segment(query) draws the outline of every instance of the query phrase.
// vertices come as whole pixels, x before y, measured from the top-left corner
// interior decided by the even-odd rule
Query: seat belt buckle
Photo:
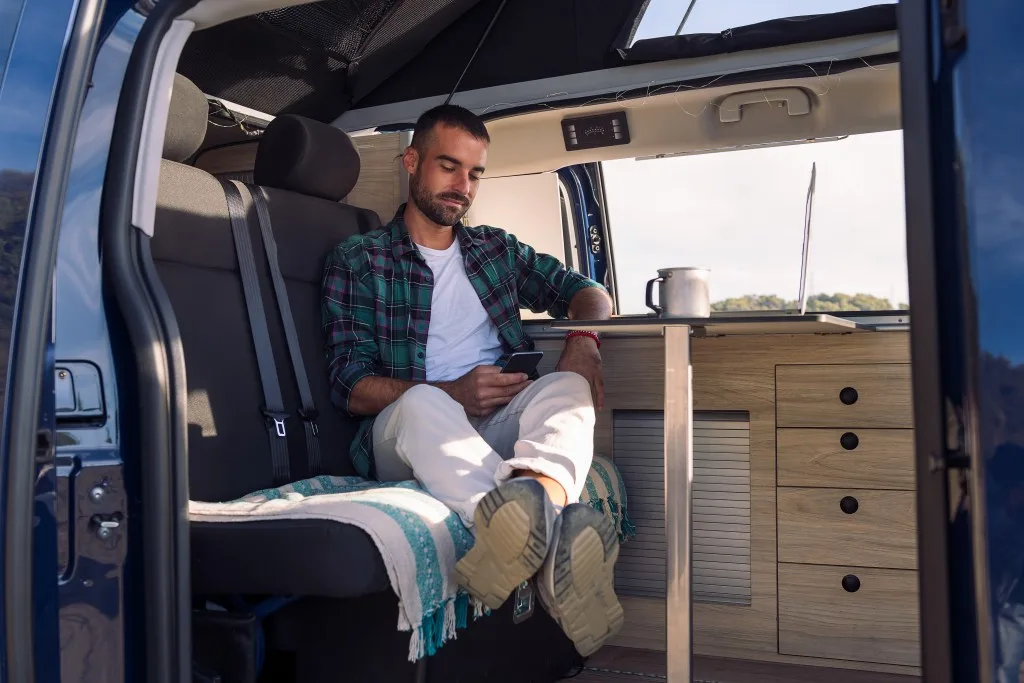
[[[302,420],[310,424],[312,428],[312,432],[314,436],[319,436],[319,430],[316,421],[319,415],[319,411],[314,408],[307,410],[299,409],[298,414]]]
[[[513,612],[513,623],[518,624],[528,619],[533,615],[534,609],[534,591],[532,581],[528,579],[520,584],[516,589],[515,594]]]
[[[268,426],[272,424],[277,437],[286,438],[286,428],[285,421],[288,417],[288,413],[272,411],[264,409],[263,413],[268,422]]]

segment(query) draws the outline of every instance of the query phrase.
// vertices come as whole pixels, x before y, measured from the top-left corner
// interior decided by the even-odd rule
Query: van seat
[[[203,501],[226,501],[276,485],[262,409],[263,397],[224,192],[218,178],[181,162],[193,154],[206,129],[207,107],[203,94],[180,75],[175,81],[172,108],[162,162],[152,256],[177,318],[185,355],[188,396],[190,498]],[[359,156],[346,133],[326,125],[285,115],[272,122],[261,141],[256,162],[256,182],[266,182],[271,220],[305,367],[317,408],[323,474],[354,475],[347,453],[356,426],[332,409],[320,322],[320,283],[325,253],[345,238],[378,227],[377,214],[340,203],[358,180]],[[193,523],[191,527],[193,591],[198,595],[239,594],[352,597],[389,589],[385,566],[368,534],[357,528],[329,521],[311,520],[258,520],[240,523]],[[285,409],[294,417],[287,420],[291,481],[311,476],[306,462],[305,437],[297,413],[300,403],[255,212],[249,202],[248,222]]]

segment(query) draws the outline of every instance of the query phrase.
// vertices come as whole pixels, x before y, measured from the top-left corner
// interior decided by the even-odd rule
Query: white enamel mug
[[[646,287],[646,305],[660,317],[675,318],[710,318],[709,269],[697,267],[672,267],[658,270],[658,277],[649,280]],[[658,304],[653,301],[653,290],[655,282],[659,284]]]

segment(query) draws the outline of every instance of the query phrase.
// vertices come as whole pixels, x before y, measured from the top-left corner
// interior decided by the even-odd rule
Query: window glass
[[[728,29],[785,17],[824,14],[883,4],[896,4],[894,0],[697,0],[683,28],[682,34],[718,33]],[[674,35],[690,4],[689,0],[651,0],[638,28],[634,40]]]
[[[646,313],[645,285],[662,267],[697,266],[710,268],[710,295],[715,312],[796,309],[799,292],[806,202],[812,164],[816,166],[815,191],[812,204],[807,283],[808,311],[905,310],[908,300],[905,229],[902,132],[895,131],[853,136],[838,140],[640,160],[629,159],[603,163],[620,314]]]
[[[0,90],[2,90],[8,62],[11,50],[20,21],[24,0],[0,0]]]

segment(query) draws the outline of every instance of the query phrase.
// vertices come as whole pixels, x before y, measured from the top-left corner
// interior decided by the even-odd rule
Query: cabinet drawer
[[[916,494],[911,491],[885,491],[854,489],[821,489],[779,488],[777,492],[778,558],[780,562],[916,569]]]
[[[780,564],[779,569],[779,652],[785,654],[920,667],[918,587],[916,571]]]
[[[893,428],[910,428],[912,424],[910,364],[866,364],[862,365],[781,365],[776,367],[776,391],[777,427]]]
[[[915,486],[914,447],[914,431],[907,429],[777,429],[778,486],[796,486],[912,490]]]

